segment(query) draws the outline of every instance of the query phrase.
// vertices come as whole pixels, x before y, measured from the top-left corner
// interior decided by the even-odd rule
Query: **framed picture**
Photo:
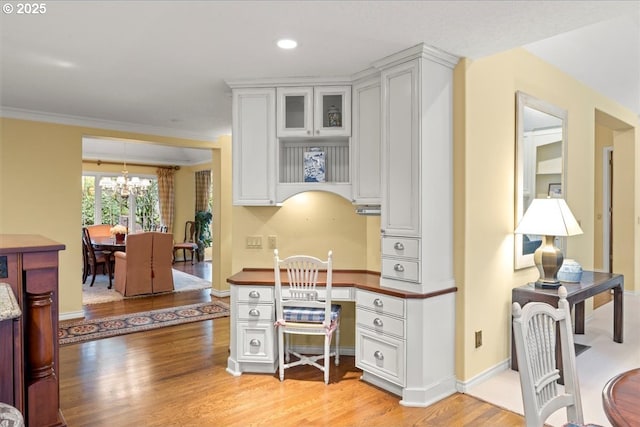
[[[548,196],[552,198],[561,198],[562,196],[562,187],[561,183],[550,183],[549,185],[548,192]]]
[[[304,152],[303,164],[304,170],[304,182],[325,182],[325,152],[318,148],[312,148],[308,151]]]

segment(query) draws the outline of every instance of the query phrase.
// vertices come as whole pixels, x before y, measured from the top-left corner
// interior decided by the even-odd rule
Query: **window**
[[[139,195],[131,194],[122,198],[119,193],[103,189],[97,184],[103,176],[117,176],[104,174],[87,174],[82,176],[82,226],[98,224],[122,224],[126,226],[132,231],[143,231],[156,230],[160,225],[157,177],[144,176],[152,183],[147,191]]]

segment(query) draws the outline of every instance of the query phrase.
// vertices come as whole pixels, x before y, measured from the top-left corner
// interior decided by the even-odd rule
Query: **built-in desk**
[[[332,301],[355,301],[356,311],[355,350],[356,366],[364,371],[361,379],[403,397],[400,404],[408,406],[426,406],[455,392],[454,355],[455,321],[455,286],[425,294],[420,294],[380,287],[380,273],[349,270],[332,270]],[[277,366],[277,343],[275,329],[274,273],[272,269],[245,269],[227,279],[231,294],[230,349],[227,371],[236,376],[246,373],[275,373]],[[318,282],[321,287],[326,281],[326,273],[321,273]],[[287,284],[284,276],[283,286]]]

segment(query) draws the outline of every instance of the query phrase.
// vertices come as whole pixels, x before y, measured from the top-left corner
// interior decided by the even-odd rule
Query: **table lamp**
[[[563,262],[563,253],[554,245],[555,236],[570,236],[584,233],[571,212],[564,199],[558,198],[549,198],[547,199],[534,199],[524,214],[515,231],[518,234],[543,235],[543,242],[534,253],[534,262],[540,274],[539,278],[535,283],[537,287],[546,288],[556,288],[561,285],[557,278],[557,274]]]

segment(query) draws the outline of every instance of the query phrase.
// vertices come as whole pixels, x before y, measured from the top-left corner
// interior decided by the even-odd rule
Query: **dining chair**
[[[558,309],[546,303],[532,302],[521,307],[518,303],[513,303],[513,331],[517,357],[524,408],[526,427],[542,427],[546,419],[557,410],[566,407],[567,418],[570,423],[583,424],[583,413],[576,364],[570,309],[567,299],[567,289],[562,285],[558,289]],[[556,364],[557,339],[559,339],[564,381],[564,390],[558,382],[561,377],[559,368]]]
[[[173,259],[175,263],[176,255],[175,257],[177,251],[182,250],[183,256],[183,261],[187,262],[186,253],[188,250],[191,254],[191,264],[195,263],[193,258],[198,256],[198,248],[197,239],[199,234],[197,224],[195,221],[186,221],[185,226],[184,238],[183,242],[174,244],[174,252]]]
[[[98,267],[101,266],[103,269],[103,275],[106,268],[106,273],[111,277],[113,258],[113,254],[108,252],[96,251],[93,246],[89,232],[88,227],[82,227],[83,260],[84,264],[83,269],[83,284],[85,283],[89,274],[92,273],[92,278],[90,286],[94,285]],[[111,289],[111,283],[107,288]]]
[[[324,372],[324,382],[328,385],[329,377],[330,357],[335,355],[335,365],[339,366],[339,330],[341,306],[331,303],[332,275],[332,251],[329,251],[327,262],[314,257],[302,255],[291,256],[281,260],[277,248],[274,252],[274,261],[276,304],[276,325],[278,333],[279,377],[283,382],[285,369],[301,365],[311,365]],[[312,335],[324,337],[323,353],[319,355],[306,355],[291,349],[291,335]],[[316,288],[320,269],[326,269],[326,281],[324,298],[320,289]],[[287,286],[283,286],[281,276],[282,270],[287,270]],[[336,336],[334,352],[329,351],[334,331]],[[292,362],[290,356],[292,354],[299,359]],[[323,358],[323,365],[317,362]]]

